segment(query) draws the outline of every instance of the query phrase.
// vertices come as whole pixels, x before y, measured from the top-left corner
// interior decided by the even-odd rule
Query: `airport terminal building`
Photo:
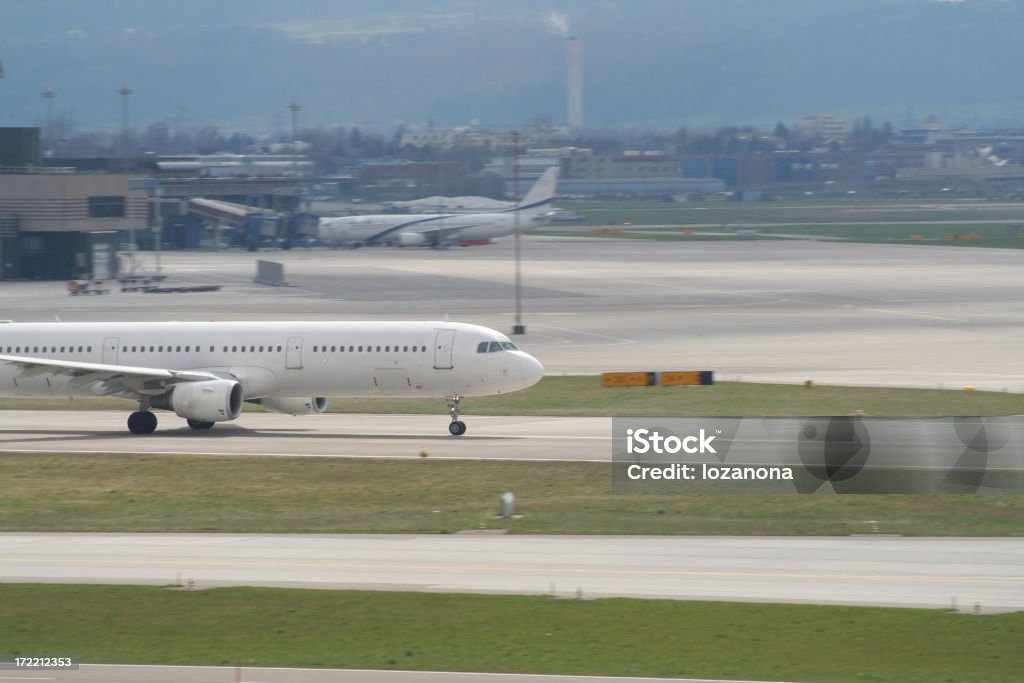
[[[91,275],[103,279],[117,273],[116,253],[120,231],[146,226],[148,211],[146,191],[129,189],[129,174],[79,172],[75,168],[41,166],[39,158],[39,128],[0,128],[0,279],[67,279]]]
[[[201,247],[224,227],[245,232],[245,238],[278,237],[282,231],[306,230],[305,217],[298,214],[299,186],[296,178],[279,173],[257,176],[238,174],[231,176],[204,174],[199,166],[164,168],[154,159],[41,159],[39,128],[0,128],[0,279],[65,280],[83,278],[106,279],[118,276],[119,256],[132,236],[141,248],[151,248],[159,229],[161,244],[173,248]],[[214,213],[191,199],[199,197],[236,203],[244,215]]]

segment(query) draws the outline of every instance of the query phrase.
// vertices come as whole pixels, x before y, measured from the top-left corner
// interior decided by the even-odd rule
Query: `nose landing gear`
[[[459,410],[459,404],[462,396],[456,395],[446,397],[446,399],[451,418],[451,422],[449,426],[449,431],[452,436],[460,436],[464,434],[467,428],[464,422],[459,420],[460,411]]]

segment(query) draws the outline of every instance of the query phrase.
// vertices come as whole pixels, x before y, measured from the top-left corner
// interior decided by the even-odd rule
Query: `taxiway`
[[[167,584],[194,581],[197,587],[235,585],[490,593],[544,594],[585,598],[619,596],[678,599],[756,601],[942,608],[956,605],[987,610],[1024,610],[1024,539],[855,537],[831,538],[662,537],[501,535],[474,533],[450,535],[347,535],[0,533],[0,575],[3,581]]]

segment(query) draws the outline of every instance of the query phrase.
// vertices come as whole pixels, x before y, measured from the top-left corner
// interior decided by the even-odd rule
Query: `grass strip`
[[[134,586],[0,585],[0,649],[9,653],[56,653],[77,655],[85,662],[389,669],[513,672],[556,674],[657,676],[860,683],[864,681],[1017,683],[1024,668],[1024,613],[973,616],[930,610],[621,599],[569,600],[546,597],[243,588],[190,591]]]
[[[889,223],[832,223],[817,225],[771,225],[754,228],[695,228],[695,233],[686,234],[686,223],[675,224],[671,227],[630,228],[620,232],[593,232],[586,230],[562,230],[551,228],[538,232],[558,237],[599,238],[613,240],[652,240],[660,242],[742,240],[755,240],[780,241],[773,234],[839,239],[852,242],[887,244],[934,245],[949,247],[995,247],[1007,249],[1024,249],[1024,239],[1008,232],[1007,225],[987,224],[972,225],[936,222],[911,224]],[[741,229],[750,230],[749,234],[741,233]]]
[[[603,416],[790,416],[845,415],[859,411],[876,416],[939,416],[1024,414],[1024,395],[1001,392],[870,387],[804,386],[733,382],[724,382],[702,387],[602,387],[599,376],[549,376],[529,389],[505,395],[466,399],[462,406],[466,415]],[[365,399],[345,399],[331,398],[327,412],[359,413],[446,414],[447,408],[442,400],[369,398]],[[0,409],[40,410],[45,409],[97,409],[130,410],[133,404],[119,399],[81,398],[19,398],[0,400]],[[246,404],[245,411],[259,410],[258,406]]]
[[[6,489],[0,500],[0,531],[35,531],[338,533],[447,533],[484,526],[519,533],[691,535],[835,535],[870,533],[934,536],[1024,536],[1024,495],[858,495],[850,496],[772,495],[610,495],[610,464],[576,462],[454,461],[424,459],[411,452],[409,460],[122,454],[4,454],[0,466]],[[518,518],[498,518],[499,498],[506,490],[515,492]]]
[[[942,201],[941,205],[933,201],[880,201],[876,199],[848,200],[827,199],[762,202],[700,202],[680,204],[641,202],[563,202],[559,206],[585,217],[581,224],[599,227],[621,227],[625,224],[638,225],[731,225],[797,223],[850,224],[959,221],[1005,221],[1006,225],[1021,224],[1020,203],[1003,203]],[[953,231],[970,229],[970,225],[947,225]],[[1005,224],[999,228],[1005,233]]]

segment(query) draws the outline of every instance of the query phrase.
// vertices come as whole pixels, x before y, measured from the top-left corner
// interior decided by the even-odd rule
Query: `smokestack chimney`
[[[575,37],[569,37],[567,45],[567,122],[570,130],[579,130],[583,123],[582,96],[582,66],[580,41]]]

